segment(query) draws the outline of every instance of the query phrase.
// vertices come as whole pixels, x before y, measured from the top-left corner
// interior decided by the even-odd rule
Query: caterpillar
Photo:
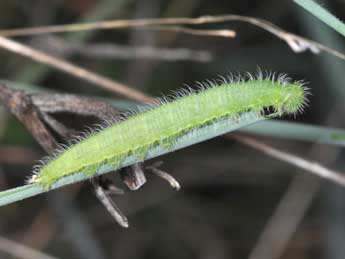
[[[225,118],[231,118],[235,119],[245,112],[254,112],[259,116],[263,117],[267,116],[271,117],[280,116],[284,114],[296,114],[302,111],[307,102],[308,89],[299,81],[292,82],[286,75],[274,76],[275,75],[264,76],[260,73],[255,77],[249,75],[247,79],[242,77],[233,78],[232,76],[220,77],[216,80],[199,83],[196,90],[189,87],[182,89],[171,96],[157,98],[154,104],[147,105],[142,111],[124,115],[111,125],[101,126],[89,134],[85,134],[77,139],[77,143],[61,148],[48,157],[39,165],[34,168],[34,173],[29,182],[36,183],[48,190],[54,183],[63,178],[81,172],[90,177],[94,176],[99,168],[105,165],[109,165],[114,169],[119,169],[125,158],[129,156],[134,155],[138,161],[143,161],[151,148],[158,146],[171,147],[178,138],[182,137],[196,129],[211,125]]]

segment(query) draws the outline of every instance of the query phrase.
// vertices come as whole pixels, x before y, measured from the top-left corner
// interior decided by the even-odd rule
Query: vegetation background
[[[118,226],[94,195],[87,181],[0,208],[0,258],[7,258],[118,258],[266,258],[345,258],[345,192],[341,186],[325,181],[227,138],[220,137],[158,158],[166,163],[162,167],[180,182],[182,189],[178,192],[170,189],[166,183],[153,177],[140,191],[132,192],[126,189],[125,195],[113,197],[129,219],[131,228],[125,230]],[[310,107],[296,120],[303,123],[343,128],[343,99],[345,95],[343,81],[344,61],[327,53],[314,54],[309,51],[296,53],[283,41],[261,29],[243,22],[227,22],[216,24],[207,24],[196,27],[203,29],[232,29],[238,34],[235,38],[199,36],[173,32],[129,28],[121,30],[99,30],[19,37],[15,40],[65,59],[153,96],[169,93],[173,89],[178,89],[185,83],[191,85],[198,80],[209,79],[232,72],[248,71],[254,73],[260,68],[289,74],[293,78],[306,80],[312,92]],[[265,19],[290,32],[309,38],[345,53],[343,38],[290,0],[241,1],[171,0],[105,0],[33,1],[0,0],[0,29],[120,19],[183,17],[196,17],[204,15],[237,14]],[[36,161],[45,155],[43,151],[23,126],[0,106],[0,190],[22,185]],[[97,96],[117,99],[121,97],[74,77],[5,50],[0,49],[0,78],[27,84],[38,85],[45,89],[90,96]],[[261,137],[264,142],[302,157],[308,157],[339,171],[345,171],[343,153],[338,147],[291,140]],[[157,49],[167,48],[171,50],[169,57],[133,54],[136,47],[145,47]],[[345,16],[345,2],[339,0],[323,1],[323,6],[339,17]],[[106,49],[102,43],[120,51],[109,55],[97,50]],[[34,256],[20,245],[45,253]],[[78,119],[62,114],[61,119],[81,123]]]

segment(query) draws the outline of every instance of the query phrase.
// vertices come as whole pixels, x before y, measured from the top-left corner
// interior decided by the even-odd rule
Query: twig
[[[42,147],[48,152],[54,149],[57,145],[57,143],[52,135],[46,128],[39,116],[39,113],[36,108],[32,103],[29,95],[28,95],[23,91],[17,90],[13,90],[4,86],[5,85],[0,84],[0,100],[11,112],[17,119],[23,123],[23,124],[33,136]]]
[[[345,186],[345,176],[337,172],[327,168],[313,161],[308,160],[286,152],[279,150],[254,139],[249,137],[239,136],[230,136],[235,139],[239,142],[253,148],[261,151],[266,154],[279,160],[284,161],[306,171],[314,174],[322,178],[325,178],[335,183]]]
[[[92,83],[94,83],[103,88],[119,94],[126,97],[137,101],[146,102],[150,102],[152,99],[144,94],[136,90],[129,88],[124,85],[85,69],[75,65],[62,59],[57,58],[45,53],[8,39],[0,36],[0,47],[21,55],[28,57],[34,60],[39,62],[53,67],[64,72],[72,75]]]
[[[67,139],[71,138],[77,134],[77,131],[73,130],[75,129],[68,128],[63,124],[57,120],[52,116],[47,113],[42,113],[41,115],[46,124],[47,124],[57,133],[61,136],[62,136],[66,139]]]
[[[149,166],[146,166],[145,169],[152,173],[152,174],[161,178],[169,183],[171,187],[178,191],[181,188],[179,183],[169,174],[159,169],[158,168],[164,163],[161,161],[159,161]]]
[[[53,94],[42,93],[38,94],[32,94],[31,97],[33,104],[38,107],[41,112],[48,113],[58,113],[65,112],[87,116],[93,116],[105,120],[112,121],[118,112],[114,107],[105,102],[91,98],[84,97],[70,94]]]
[[[105,192],[103,188],[94,180],[91,180],[92,184],[93,184],[96,195],[111,215],[121,226],[126,228],[130,226],[126,217],[117,206],[109,197]]]

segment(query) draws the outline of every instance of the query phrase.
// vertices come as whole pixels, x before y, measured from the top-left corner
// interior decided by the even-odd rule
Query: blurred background
[[[125,189],[125,195],[115,196],[114,200],[129,218],[130,228],[124,229],[118,226],[94,195],[90,183],[84,182],[0,208],[0,236],[44,253],[49,258],[88,258],[92,259],[115,258],[248,258],[253,259],[286,258],[321,258],[336,259],[345,258],[345,193],[342,188],[224,137],[220,137],[155,159],[164,161],[163,169],[173,175],[183,187],[178,193],[158,178],[153,178],[140,190],[131,193],[117,178],[118,185]],[[343,128],[344,62],[326,53],[314,54],[309,51],[297,54],[283,41],[263,30],[243,22],[227,22],[197,26],[203,29],[231,29],[237,32],[236,38],[206,37],[172,32],[135,29],[75,32],[18,37],[15,40],[67,60],[153,96],[165,94],[182,86],[232,72],[255,72],[258,68],[287,73],[294,79],[307,81],[312,93],[310,106],[296,120],[303,123]],[[190,0],[101,0],[50,0],[0,0],[0,28],[4,29],[116,19],[183,17],[197,17],[203,15],[235,14],[263,18],[288,31],[314,40],[345,53],[344,39],[291,1],[285,0],[278,1],[272,0],[259,1],[247,0],[222,1]],[[4,190],[23,184],[36,160],[44,156],[44,152],[21,124],[1,106],[0,109],[0,189]],[[121,97],[74,77],[0,48],[0,78],[42,87],[42,91],[51,90],[89,96],[98,96],[119,100]],[[345,169],[341,150],[335,147],[304,142],[260,137],[263,141],[283,150],[317,161],[341,172]],[[345,1],[323,1],[323,6],[341,18],[345,16]],[[21,257],[10,255],[3,247],[7,245],[0,239],[0,258],[36,258],[24,253]]]

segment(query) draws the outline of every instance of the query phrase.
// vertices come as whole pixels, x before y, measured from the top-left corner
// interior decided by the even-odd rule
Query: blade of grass
[[[177,140],[173,147],[167,148],[159,146],[151,148],[148,153],[146,160],[152,158],[198,143],[235,130],[253,123],[264,120],[261,116],[259,116],[254,112],[245,113],[235,120],[227,119],[222,120],[212,125],[209,125],[194,131],[183,136]],[[46,192],[42,187],[37,184],[30,184],[1,192],[0,193],[0,206],[15,202],[30,197]],[[51,189],[56,189],[63,186],[85,180],[89,178],[82,171],[73,175],[63,178],[54,184]],[[126,158],[122,164],[122,167],[131,165],[137,162],[136,157],[132,155]],[[104,174],[114,170],[111,166],[105,165],[98,170],[97,175]]]
[[[345,132],[344,130],[332,128],[315,126],[301,123],[294,123],[282,121],[275,121],[267,120],[241,129],[242,132],[250,133],[264,136],[281,138],[285,139],[289,139],[307,141],[315,143],[335,145],[341,146],[345,146]]]
[[[306,141],[315,143],[339,146],[345,146],[345,130],[334,128],[310,125],[302,123],[298,123],[285,121],[269,120],[264,120],[262,122],[246,127],[240,129],[240,131],[247,133],[271,137],[286,139]],[[33,93],[38,93],[47,92],[47,89],[38,86],[0,79],[0,83],[6,84],[9,88],[20,89]],[[140,108],[140,104],[132,101],[122,100],[117,100],[106,98],[98,98],[109,103],[119,110],[135,110]]]
[[[311,0],[294,0],[295,4],[296,3],[302,7],[307,11],[319,19],[337,32],[345,37],[345,24],[338,19],[338,18],[333,15],[327,10],[315,2]]]

